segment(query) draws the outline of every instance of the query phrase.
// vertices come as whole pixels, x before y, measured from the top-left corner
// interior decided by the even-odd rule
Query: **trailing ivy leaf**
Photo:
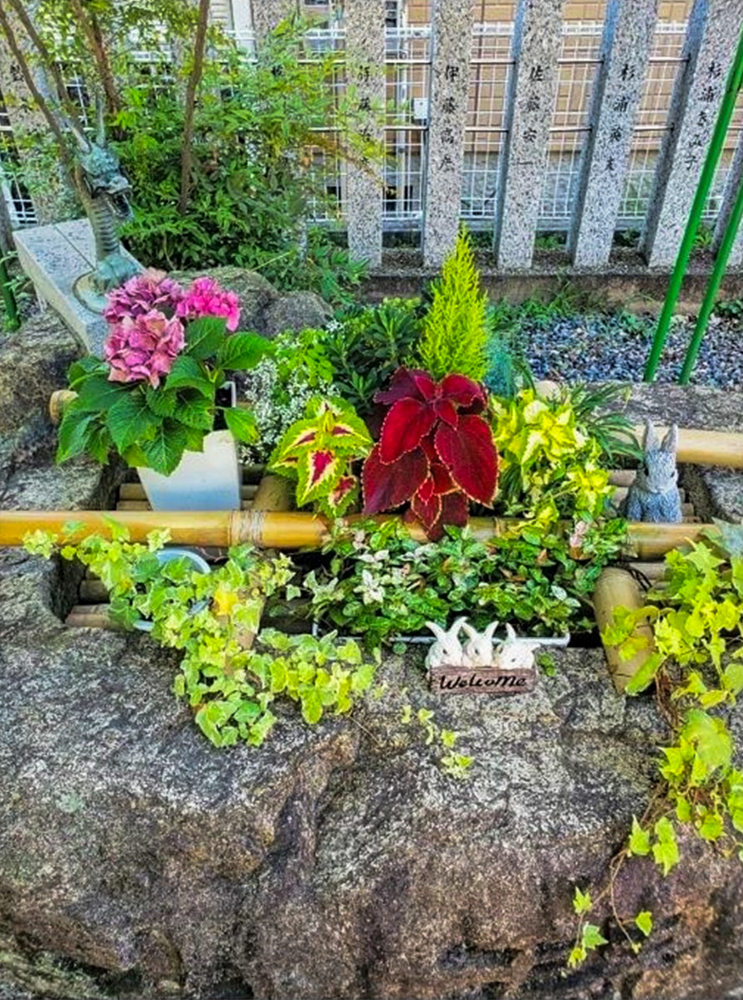
[[[214,396],[214,384],[207,376],[201,364],[194,358],[185,354],[181,354],[176,359],[166,379],[164,387],[165,391],[169,392],[177,388],[194,388],[211,400]]]
[[[743,557],[743,525],[726,522],[713,517],[715,528],[704,533],[723,550],[727,556],[739,558]]]
[[[709,772],[719,768],[723,769],[730,766],[733,748],[731,736],[724,722],[720,719],[713,718],[703,711],[696,709],[691,709],[686,716],[686,722],[681,735],[691,743],[696,745],[697,753]]]
[[[699,828],[699,834],[703,839],[714,842],[722,836],[723,832],[723,822],[722,817],[715,813],[710,811],[705,816]]]
[[[688,800],[682,796],[678,796],[676,803],[676,815],[679,821],[684,822],[689,822],[692,817],[691,806]]]
[[[586,952],[608,943],[607,939],[600,933],[598,926],[588,923],[584,925],[582,935],[582,947]]]
[[[590,892],[583,893],[576,885],[573,901],[573,907],[576,914],[581,914],[589,912],[591,909],[593,904],[591,899]]]
[[[651,911],[641,911],[635,919],[635,924],[645,937],[648,937],[652,931],[653,925],[653,920]]]
[[[63,462],[85,451],[89,440],[92,435],[94,424],[98,419],[98,415],[94,413],[87,413],[76,409],[74,403],[65,409],[64,415],[58,431],[58,446],[56,454],[56,462]]]
[[[735,662],[729,664],[725,669],[723,673],[722,680],[723,687],[727,690],[737,694],[743,690],[743,663]]]
[[[252,369],[265,356],[273,352],[271,342],[256,334],[246,333],[237,333],[228,337],[223,343],[217,355],[217,364],[220,369],[231,371]]]
[[[190,322],[187,326],[185,338],[186,342],[185,353],[198,360],[204,360],[213,356],[218,350],[222,344],[226,335],[226,321],[223,317],[211,316],[206,316]]]
[[[142,452],[146,460],[147,466],[163,475],[170,475],[177,467],[181,459],[186,446],[187,439],[185,430],[182,425],[173,421],[166,419],[163,423],[156,427],[154,437],[141,445]]]
[[[158,418],[148,407],[145,394],[141,392],[129,392],[119,398],[108,410],[106,416],[106,424],[113,440],[120,452],[124,451],[131,445],[143,442],[150,433],[158,424]]]
[[[643,856],[650,853],[650,832],[643,829],[635,816],[633,817],[632,829],[629,840],[629,851],[631,855]]]
[[[680,857],[674,829],[670,820],[666,817],[661,817],[657,822],[654,829],[657,839],[653,847],[653,853],[656,864],[662,868],[665,877],[679,861]]]
[[[310,725],[315,724],[321,719],[323,712],[321,700],[317,692],[314,689],[307,692],[302,698],[302,714],[305,721]]]
[[[226,424],[228,428],[237,440],[248,444],[255,443],[258,439],[258,430],[255,418],[251,411],[239,408],[230,408],[223,411]]]
[[[584,962],[587,956],[586,950],[580,946],[575,946],[571,951],[568,960],[568,966],[571,968],[576,968]]]
[[[632,695],[637,694],[649,687],[664,662],[664,657],[659,653],[653,653],[645,662],[627,684],[625,689],[626,693]]]

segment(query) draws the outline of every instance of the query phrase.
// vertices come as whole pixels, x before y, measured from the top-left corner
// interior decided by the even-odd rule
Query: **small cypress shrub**
[[[461,231],[454,250],[444,264],[441,278],[433,288],[431,305],[423,323],[423,332],[419,348],[419,355],[423,366],[437,381],[452,373],[457,373],[479,382],[484,378],[488,367],[486,349],[488,336],[487,319],[487,296],[480,293],[480,276],[476,266],[470,239],[466,231]]]

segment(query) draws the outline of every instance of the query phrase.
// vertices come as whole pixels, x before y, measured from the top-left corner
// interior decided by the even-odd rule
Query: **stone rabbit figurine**
[[[676,455],[678,440],[678,427],[673,424],[660,445],[655,430],[647,420],[643,442],[643,463],[638,470],[635,481],[629,488],[624,511],[628,520],[658,523],[678,523],[682,521],[681,501],[678,486],[678,471],[676,465]]]

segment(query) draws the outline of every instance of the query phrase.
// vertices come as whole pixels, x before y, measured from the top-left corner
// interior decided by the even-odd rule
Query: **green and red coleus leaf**
[[[306,451],[301,456],[297,468],[298,479],[297,488],[297,503],[302,506],[332,491],[341,477],[344,469],[344,464],[339,457],[326,448],[313,451]]]
[[[334,517],[340,516],[345,512],[352,501],[357,496],[359,485],[359,479],[354,475],[342,475],[335,487],[329,493],[326,499],[325,508],[325,512]]]

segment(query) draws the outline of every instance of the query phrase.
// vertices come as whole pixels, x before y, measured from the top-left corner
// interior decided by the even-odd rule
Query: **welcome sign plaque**
[[[506,696],[528,693],[534,690],[537,680],[537,669],[502,669],[495,667],[475,667],[431,666],[428,672],[430,690],[443,695],[465,694]]]

